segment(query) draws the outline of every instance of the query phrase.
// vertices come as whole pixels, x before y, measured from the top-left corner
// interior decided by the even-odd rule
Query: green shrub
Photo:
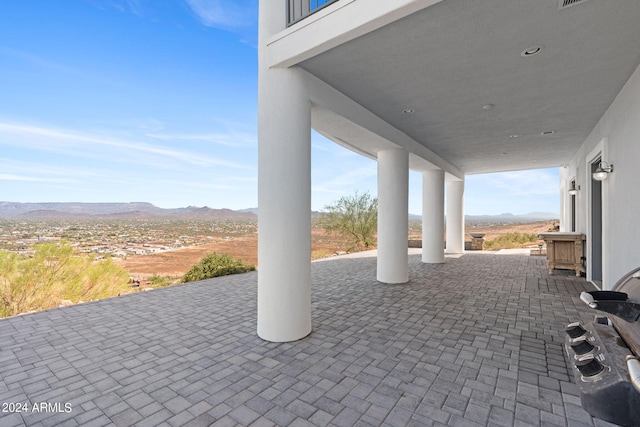
[[[226,254],[219,254],[213,253],[202,259],[199,263],[195,265],[183,276],[182,281],[184,283],[195,281],[203,280],[215,277],[243,273],[255,270],[255,266],[246,263],[241,260],[232,257]]]
[[[150,284],[157,288],[169,286],[173,285],[175,282],[174,283],[175,278],[172,279],[171,277],[167,276],[161,276],[157,274],[153,275],[147,279]]]
[[[484,242],[484,248],[487,250],[494,250],[516,248],[520,248],[525,243],[532,242],[536,242],[538,239],[537,235],[532,233],[524,233],[514,232],[512,233],[507,233],[499,236],[494,239]]]

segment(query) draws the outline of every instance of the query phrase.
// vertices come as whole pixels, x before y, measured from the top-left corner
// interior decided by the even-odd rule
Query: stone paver
[[[566,274],[548,276],[544,258],[519,255],[468,254],[448,257],[443,265],[422,265],[419,254],[410,255],[410,283],[398,285],[379,284],[375,279],[376,259],[368,253],[313,263],[313,334],[293,343],[267,343],[256,336],[256,273],[231,276],[0,320],[0,410],[0,426],[47,425],[192,425],[313,426],[486,425],[607,425],[584,412],[562,350],[564,325],[577,320],[589,321],[593,317],[579,300],[580,291],[592,288],[585,280]],[[16,412],[18,403],[27,412]]]

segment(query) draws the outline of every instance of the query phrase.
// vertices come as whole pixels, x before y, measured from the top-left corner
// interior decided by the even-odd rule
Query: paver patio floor
[[[256,336],[256,273],[231,276],[0,320],[0,403],[7,412],[0,412],[0,426],[100,426],[104,425],[177,426],[367,426],[606,425],[583,411],[562,348],[564,325],[576,320],[591,321],[594,315],[578,300],[580,291],[593,288],[585,280],[566,274],[548,276],[544,257],[468,253],[437,265],[422,264],[419,255],[410,255],[410,283],[390,286],[375,281],[375,257],[339,258],[313,263],[313,333],[294,343],[267,343]],[[26,404],[27,412],[18,413],[15,404]],[[33,412],[35,405],[45,412]]]

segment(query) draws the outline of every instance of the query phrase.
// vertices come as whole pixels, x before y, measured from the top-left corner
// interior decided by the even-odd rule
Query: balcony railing
[[[318,11],[328,5],[339,0],[288,0],[287,21],[287,25],[290,26]]]

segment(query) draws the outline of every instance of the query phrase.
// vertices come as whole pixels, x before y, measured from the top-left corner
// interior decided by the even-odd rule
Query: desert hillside
[[[257,265],[257,233],[238,236],[231,236],[221,237],[201,245],[155,254],[140,256],[130,256],[118,262],[133,275],[142,277],[155,274],[162,275],[182,275],[193,265],[208,254],[213,252],[226,253],[252,264]],[[485,239],[490,240],[500,235],[513,232],[532,234],[552,230],[558,221],[541,221],[530,223],[520,223],[500,225],[467,225],[466,241],[471,239],[470,232],[477,232],[486,233]],[[312,234],[312,257],[317,258],[330,256],[336,253],[345,251],[348,247],[348,242],[344,239],[319,228],[314,228]],[[409,234],[410,239],[420,239],[421,232],[412,227]],[[537,243],[531,243],[530,247],[537,247]]]

